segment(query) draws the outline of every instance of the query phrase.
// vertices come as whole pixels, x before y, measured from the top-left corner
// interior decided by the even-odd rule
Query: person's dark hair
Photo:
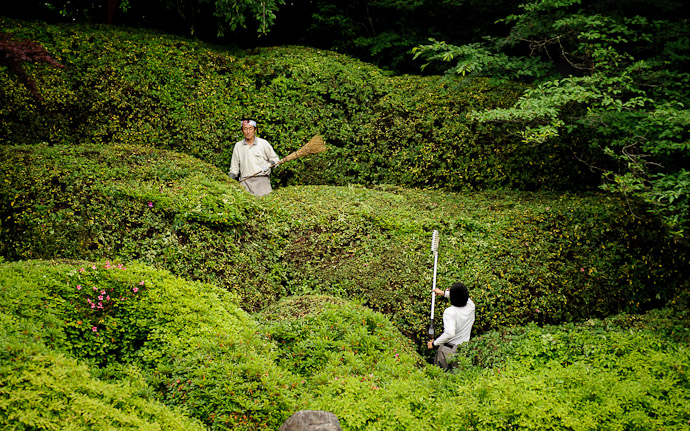
[[[466,305],[469,298],[468,288],[462,283],[458,282],[452,285],[450,289],[450,301],[453,306],[462,307]]]

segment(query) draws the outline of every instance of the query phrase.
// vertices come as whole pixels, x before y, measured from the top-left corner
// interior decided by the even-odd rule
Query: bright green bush
[[[382,382],[399,376],[399,372],[408,373],[418,364],[419,358],[410,344],[385,316],[360,306],[354,306],[347,301],[333,298],[306,295],[288,298],[269,307],[257,316],[268,336],[280,349],[279,364],[297,374],[310,377],[323,382],[345,376],[339,373],[346,373],[351,376],[364,377],[374,372]],[[376,386],[377,381],[368,376],[372,384]]]
[[[154,406],[163,404],[180,411],[213,429],[276,429],[295,409],[296,401],[288,389],[294,386],[296,379],[290,372],[275,365],[273,349],[259,331],[255,322],[237,306],[236,299],[218,287],[183,281],[166,272],[135,264],[79,263],[55,265],[37,262],[5,264],[0,272],[3,300],[3,329],[21,333],[37,342],[46,358],[27,362],[26,369],[18,368],[24,357],[12,351],[24,349],[19,341],[10,337],[3,359],[4,368],[20,384],[19,376],[47,366],[46,375],[57,374],[61,376],[51,389],[58,392],[61,385],[67,385],[75,392],[83,391],[94,381],[93,398],[104,398],[102,405],[127,410],[119,399],[133,393]],[[38,395],[54,398],[58,405],[67,401],[40,388],[41,376],[27,383],[27,399]],[[90,298],[92,302],[103,303],[104,309],[83,308],[89,303],[82,293],[86,291],[116,295],[117,306],[112,306],[107,299]],[[13,417],[33,415],[38,405],[28,406],[14,405]],[[48,411],[46,421],[59,421],[62,416]],[[9,398],[21,389],[13,384],[4,395]],[[112,420],[135,421],[137,417],[120,419],[114,409]],[[62,378],[83,380],[70,387]],[[164,411],[151,416],[168,422]],[[123,389],[104,395],[110,386]],[[100,366],[100,370],[88,369],[85,364]],[[78,409],[67,415],[86,415]],[[147,407],[135,398],[132,405]],[[5,367],[16,360],[18,365]]]
[[[200,422],[189,418],[177,409],[168,407],[150,397],[150,386],[137,367],[124,367],[119,380],[109,382],[98,378],[98,373],[85,362],[65,353],[70,337],[65,334],[68,330],[69,316],[63,313],[62,305],[68,303],[68,289],[65,282],[68,265],[56,266],[43,263],[2,264],[0,268],[0,382],[0,428],[10,430],[32,429],[37,430],[72,429],[77,430],[204,430]],[[87,348],[83,356],[91,355]]]
[[[542,328],[531,325],[525,328],[488,333],[461,346],[458,374],[476,375],[477,367],[485,371],[473,381],[464,381],[459,385],[457,402],[462,403],[464,412],[454,424],[492,430],[515,429],[575,429],[582,430],[609,429],[690,429],[690,416],[684,406],[688,403],[690,383],[687,372],[690,355],[687,344],[690,334],[687,318],[676,318],[684,333],[685,341],[679,342],[668,337],[666,331],[659,331],[659,313],[653,313],[647,316],[622,316],[602,321],[593,319],[578,325],[549,326]]]

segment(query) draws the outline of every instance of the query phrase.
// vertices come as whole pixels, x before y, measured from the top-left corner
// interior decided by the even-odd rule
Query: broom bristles
[[[282,159],[277,163],[281,164],[285,162],[297,159],[306,155],[321,153],[327,149],[325,143],[320,135],[315,135],[310,141],[301,148]]]

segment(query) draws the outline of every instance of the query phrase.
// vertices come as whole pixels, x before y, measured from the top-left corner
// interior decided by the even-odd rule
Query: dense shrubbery
[[[285,389],[295,382],[289,371],[275,366],[273,349],[259,333],[255,322],[235,304],[235,299],[226,292],[213,286],[186,282],[167,273],[138,265],[77,263],[55,265],[38,263],[4,265],[0,273],[2,301],[3,330],[9,330],[10,339],[3,338],[3,362],[18,364],[4,372],[12,376],[11,387],[3,395],[15,394],[25,380],[28,396],[52,398],[51,393],[66,384],[71,397],[79,398],[82,391],[104,407],[105,422],[117,427],[117,419],[135,430],[137,421],[152,418],[162,426],[164,421],[178,422],[181,428],[190,421],[161,407],[165,404],[218,429],[275,429],[294,410],[296,403]],[[86,400],[58,416],[51,411],[45,413],[45,421],[70,420],[70,416],[100,420],[100,412],[87,410],[90,403]],[[38,410],[39,405],[25,406],[13,404],[11,414],[1,416],[13,422],[30,424],[31,418],[21,416],[23,411]],[[58,370],[50,391],[40,391],[41,378],[51,381],[49,369],[32,376],[43,364]],[[33,331],[30,347],[21,346],[28,328]],[[107,303],[113,300],[126,308],[126,314]],[[85,363],[100,365],[101,369],[86,369]],[[67,383],[70,378],[79,378],[84,381]],[[116,393],[107,393],[109,387],[116,389]],[[95,382],[95,387],[88,386],[89,381]],[[122,291],[106,299],[114,291]],[[56,403],[66,402],[58,397]],[[118,414],[119,408],[127,412]]]
[[[214,286],[185,281],[159,270],[137,264],[31,261],[0,264],[0,424],[4,428],[56,429],[68,425],[73,429],[274,429],[297,408],[334,411],[345,430],[399,429],[420,430],[597,429],[601,427],[650,429],[662,426],[680,430],[690,429],[687,408],[690,396],[687,309],[681,306],[643,316],[627,316],[552,327],[532,326],[484,334],[463,346],[458,374],[445,374],[437,368],[425,366],[411,345],[385,316],[345,300],[324,296],[292,297],[276,303],[252,319],[238,307],[237,298]],[[126,348],[127,356],[116,349],[104,350],[97,367],[89,348],[74,349],[73,327],[84,315],[79,306],[90,304],[81,294],[85,291],[99,292],[121,288],[140,296],[124,298],[130,304],[126,316],[106,307],[98,321],[81,320],[82,325],[98,326],[81,335],[79,342]],[[131,334],[146,334],[141,344],[131,343]]]
[[[190,279],[212,282],[242,297],[245,310],[256,311],[285,296],[317,293],[358,300],[368,307],[388,315],[405,335],[415,340],[423,336],[427,317],[431,271],[430,232],[437,228],[441,234],[439,281],[443,286],[460,279],[469,283],[481,317],[477,321],[476,332],[533,322],[556,323],[627,311],[634,312],[665,304],[685,281],[688,270],[687,248],[664,237],[655,221],[631,214],[626,204],[611,196],[485,192],[465,195],[384,187],[379,188],[310,186],[281,188],[262,200],[256,200],[214,167],[175,153],[148,147],[87,145],[83,146],[4,146],[0,151],[5,178],[0,184],[0,254],[10,260],[59,258],[139,260]]]
[[[591,182],[594,177],[578,168],[570,152],[555,144],[549,158],[541,157],[534,148],[521,144],[519,137],[503,126],[480,125],[465,118],[466,109],[507,107],[524,89],[517,84],[494,84],[488,79],[466,80],[437,77],[391,77],[370,65],[330,52],[298,47],[265,48],[251,53],[233,52],[192,41],[144,31],[126,32],[119,28],[91,26],[54,26],[5,20],[0,24],[17,37],[36,39],[66,67],[60,70],[28,65],[30,77],[34,79],[44,100],[36,101],[18,79],[4,69],[0,69],[0,142],[7,144],[32,144],[43,142],[53,145],[82,143],[144,145],[187,153],[227,170],[233,143],[241,138],[237,120],[248,114],[260,119],[260,135],[269,139],[282,157],[304,145],[313,134],[322,133],[330,148],[326,154],[282,166],[276,173],[277,184],[391,184],[440,187],[457,190],[494,187],[562,189]]]
[[[44,430],[78,422],[88,429],[240,429],[274,428],[298,408],[327,409],[337,414],[345,429],[595,429],[592,417],[613,427],[649,429],[661,424],[688,429],[687,323],[689,251],[686,244],[673,242],[642,208],[611,195],[579,193],[474,192],[465,194],[397,187],[386,183],[467,189],[487,187],[558,188],[580,177],[555,146],[551,158],[537,157],[505,131],[472,124],[460,114],[469,106],[492,107],[508,102],[518,90],[485,82],[384,76],[374,68],[337,55],[294,47],[235,54],[162,35],[136,32],[133,36],[105,27],[50,26],[2,21],[14,33],[39,40],[67,67],[57,70],[28,67],[44,99],[38,102],[4,69],[0,69],[0,332],[0,421]],[[468,283],[478,311],[474,341],[466,346],[461,375],[448,375],[424,365],[422,342],[427,324],[431,272],[430,231],[441,231],[439,282],[443,286],[460,279]],[[281,167],[275,180],[278,190],[257,200],[225,175],[236,118],[246,114],[259,116],[282,155],[299,147],[314,133],[323,133],[331,146],[327,153]],[[625,318],[552,327],[524,326],[578,321],[623,312],[641,312],[667,303],[676,307],[626,323]],[[63,259],[61,265],[31,259]],[[339,184],[375,183],[370,187]]]

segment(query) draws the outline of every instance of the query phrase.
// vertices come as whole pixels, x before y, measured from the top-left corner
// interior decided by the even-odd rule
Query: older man
[[[247,119],[241,120],[241,128],[244,136],[243,140],[236,143],[234,147],[229,172],[231,178],[239,180],[248,191],[254,195],[259,196],[263,196],[269,194],[272,190],[270,180],[271,167],[280,160],[269,142],[256,136],[257,124],[255,120]]]

